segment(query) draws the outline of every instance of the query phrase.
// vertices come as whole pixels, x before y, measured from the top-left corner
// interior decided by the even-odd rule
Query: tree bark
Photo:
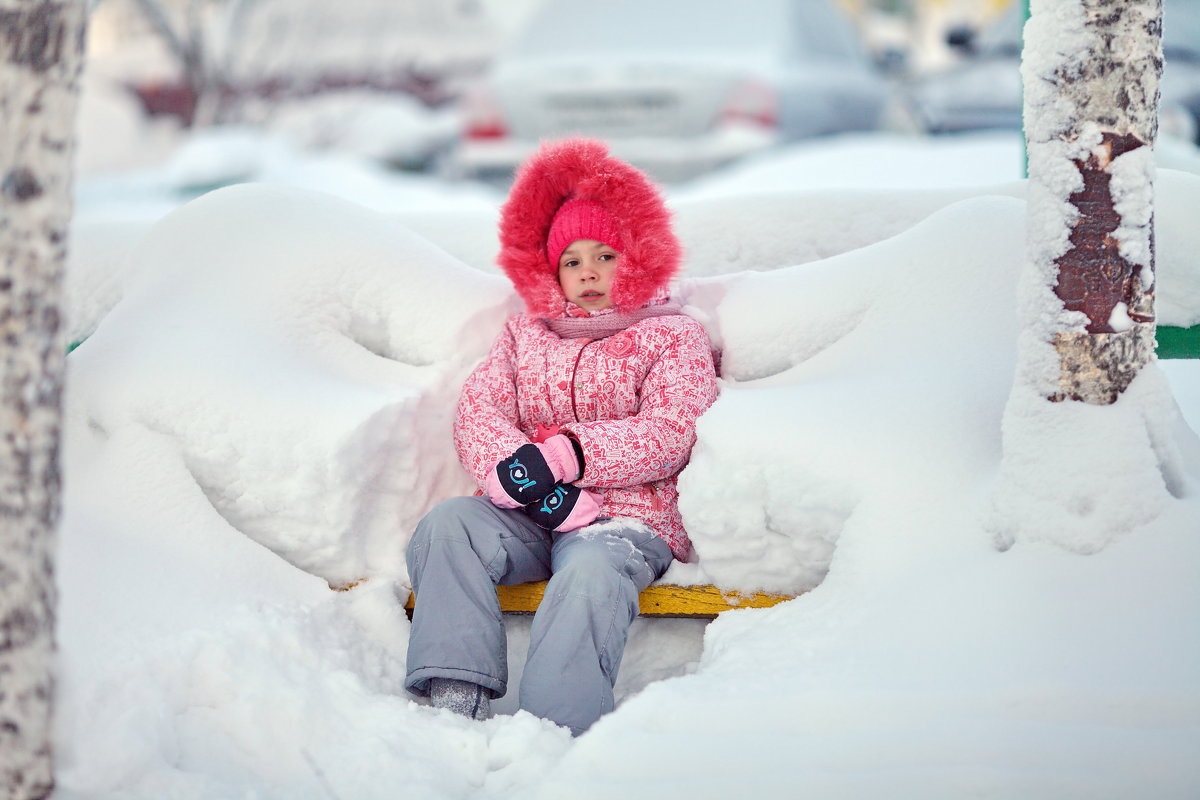
[[[1062,151],[1080,178],[1068,199],[1073,211],[1067,250],[1053,260],[1058,274],[1054,292],[1074,321],[1069,330],[1056,331],[1052,340],[1060,362],[1058,387],[1047,395],[1051,401],[1075,400],[1098,405],[1113,404],[1155,352],[1153,178],[1152,168],[1117,170],[1121,160],[1133,164],[1153,146],[1157,130],[1158,85],[1162,66],[1162,0],[1045,0],[1041,13],[1066,10],[1070,3],[1082,12],[1082,37],[1056,53],[1057,60],[1034,77],[1049,84],[1054,103],[1026,105],[1031,181],[1060,187],[1062,169],[1053,159],[1033,159],[1037,147],[1056,141],[1068,145]],[[1050,118],[1042,125],[1035,117],[1040,113]]]
[[[9,800],[47,797],[52,790],[51,724],[53,629],[56,594],[53,571],[55,530],[60,508],[59,452],[64,345],[60,328],[60,290],[71,208],[71,175],[75,119],[87,5],[85,0],[0,0],[0,338],[0,658],[0,796]]]

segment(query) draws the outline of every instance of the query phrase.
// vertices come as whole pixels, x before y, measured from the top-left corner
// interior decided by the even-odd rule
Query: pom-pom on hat
[[[563,251],[574,241],[585,239],[601,242],[620,252],[620,237],[615,221],[605,207],[595,202],[574,198],[565,202],[559,209],[553,218],[547,240],[547,261],[557,268]]]
[[[682,249],[672,229],[670,214],[657,187],[642,172],[609,154],[604,144],[592,139],[574,138],[543,144],[519,170],[507,201],[501,208],[499,264],[525,302],[528,311],[535,316],[556,317],[565,311],[565,300],[557,278],[559,250],[550,259],[551,228],[557,214],[567,203],[569,217],[577,214],[568,207],[582,202],[600,206],[611,219],[613,242],[603,237],[573,235],[562,247],[579,238],[592,238],[607,243],[621,254],[610,294],[618,310],[631,311],[646,305],[674,276],[682,261]]]

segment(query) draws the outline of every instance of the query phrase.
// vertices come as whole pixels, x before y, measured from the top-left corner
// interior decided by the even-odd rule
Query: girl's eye
[[[577,259],[569,259],[563,263],[563,267],[571,267],[578,266],[579,262]]]
[[[604,253],[599,256],[601,261],[606,261],[614,259],[616,257],[615,254],[609,253]]]

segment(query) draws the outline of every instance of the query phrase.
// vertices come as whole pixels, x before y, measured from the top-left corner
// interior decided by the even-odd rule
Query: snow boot
[[[430,700],[433,707],[447,709],[457,714],[476,720],[485,720],[490,714],[490,699],[486,690],[477,684],[462,680],[447,678],[433,678],[430,682]]]

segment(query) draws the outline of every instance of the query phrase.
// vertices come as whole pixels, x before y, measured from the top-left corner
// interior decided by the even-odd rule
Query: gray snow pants
[[[499,509],[483,497],[457,497],[441,502],[419,522],[406,554],[416,600],[408,652],[406,689],[420,696],[428,696],[430,678],[453,678],[481,685],[498,698],[507,692],[506,638],[495,586],[549,579],[545,595],[533,621],[528,656],[519,689],[519,708],[569,728],[577,736],[614,706],[613,689],[631,622],[638,614],[638,593],[666,570],[673,557],[665,541],[647,531],[617,523],[554,534],[538,527],[522,511]]]

